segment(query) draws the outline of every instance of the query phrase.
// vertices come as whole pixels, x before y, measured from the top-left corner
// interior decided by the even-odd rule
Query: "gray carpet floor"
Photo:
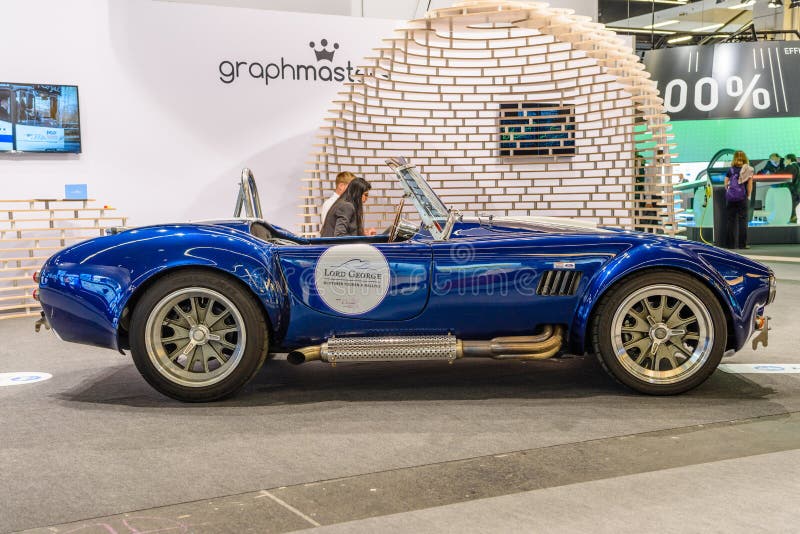
[[[247,523],[257,532],[284,531],[320,525],[371,520],[341,499],[304,510],[304,500],[280,500],[280,488],[314,485],[328,480],[393,473],[386,485],[424,481],[419,467],[483,458],[656,432],[654,443],[670,444],[674,438],[668,430],[732,421],[755,421],[766,416],[789,417],[800,410],[800,375],[715,373],[702,387],[680,397],[654,398],[629,393],[608,379],[593,359],[568,358],[532,363],[480,361],[379,364],[328,365],[315,363],[294,367],[280,361],[269,362],[245,392],[230,401],[201,405],[185,405],[160,396],[140,378],[128,357],[106,350],[61,343],[48,333],[33,334],[33,320],[0,321],[0,372],[33,371],[52,373],[52,380],[0,388],[0,533],[79,522],[41,532],[108,532],[101,521],[80,522],[135,511],[146,518],[148,510],[187,504],[230,503],[217,511],[229,519],[212,524],[176,527],[176,531],[217,532],[234,531],[238,495],[270,489],[266,497]],[[504,531],[525,530],[529,515],[505,516],[506,506],[546,506],[550,499],[564,499],[564,493],[538,494],[571,481],[582,486],[578,495],[616,491],[614,483],[554,474],[535,496],[500,479],[485,480],[486,488],[499,488],[492,497],[473,499],[466,490],[461,504],[451,499],[441,512],[462,516],[461,525],[474,513],[492,514],[493,499],[520,499],[496,502],[497,521]],[[783,265],[777,302],[770,308],[774,327],[768,349],[743,351],[726,362],[800,363],[796,305],[800,296],[800,266]],[[727,457],[707,456],[712,475],[684,462],[687,453],[677,447],[664,452],[671,461],[653,464],[654,473],[664,468],[689,469],[691,476],[712,476],[717,463],[725,473],[737,470]],[[398,501],[404,506],[384,508],[386,514],[405,512],[416,522],[441,502],[421,489]],[[800,445],[795,427],[783,427],[783,445],[769,450],[744,448],[736,456],[783,454]],[[564,473],[603,459],[601,446],[568,457]],[[776,499],[785,491],[789,471],[769,467]],[[731,438],[712,433],[695,447],[724,450]],[[448,472],[454,486],[465,477],[463,469]],[[613,468],[602,477],[658,475],[629,475]],[[390,528],[400,531],[420,524],[399,522]],[[581,509],[589,514],[603,511],[590,502]],[[725,501],[730,518],[738,512],[734,502]],[[527,466],[526,477],[534,479],[537,466]],[[740,464],[757,473],[759,462]],[[458,512],[460,506],[476,506],[473,512]],[[506,495],[502,488],[518,488],[517,494]],[[385,526],[396,520],[394,515],[386,515]],[[796,465],[796,455],[781,458]],[[357,527],[367,532],[373,522]]]

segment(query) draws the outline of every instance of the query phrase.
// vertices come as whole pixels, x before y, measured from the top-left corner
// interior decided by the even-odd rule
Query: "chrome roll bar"
[[[237,198],[233,216],[241,219],[243,209],[246,218],[250,218],[263,219],[263,217],[259,194],[253,172],[248,168],[244,168],[241,174],[239,192]]]

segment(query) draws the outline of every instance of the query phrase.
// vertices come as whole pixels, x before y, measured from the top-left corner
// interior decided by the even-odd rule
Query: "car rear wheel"
[[[265,360],[268,342],[266,325],[262,311],[254,296],[224,275],[198,271],[182,271],[162,278],[147,290],[134,309],[130,331],[131,351],[137,368],[148,383],[163,394],[182,401],[191,402],[211,401],[234,394],[256,374]]]
[[[725,350],[727,338],[727,326],[724,313],[715,295],[701,282],[688,275],[671,271],[651,271],[630,278],[613,288],[602,300],[594,316],[592,338],[595,351],[602,365],[611,376],[636,391],[657,395],[677,394],[690,390],[705,381],[717,367]]]

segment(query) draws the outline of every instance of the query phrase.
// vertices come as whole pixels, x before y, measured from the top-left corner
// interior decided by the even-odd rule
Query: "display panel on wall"
[[[794,42],[764,41],[743,43],[727,43],[710,46],[690,46],[648,51],[644,60],[646,68],[656,82],[667,112],[673,121],[684,120],[735,118],[766,118],[800,116],[800,47]]]
[[[81,153],[81,141],[78,90],[77,86],[38,84],[29,84],[0,82],[0,151],[75,153]]]
[[[500,103],[499,131],[500,135],[500,148],[499,155],[504,157],[523,156],[572,156],[576,154],[575,141],[575,106],[550,103],[528,102]]]

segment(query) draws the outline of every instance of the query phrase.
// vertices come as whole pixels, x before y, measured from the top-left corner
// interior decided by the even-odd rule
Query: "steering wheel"
[[[394,219],[392,224],[389,229],[389,235],[388,242],[393,242],[396,240],[399,228],[399,225],[405,201],[406,196],[403,196],[396,211]]]

